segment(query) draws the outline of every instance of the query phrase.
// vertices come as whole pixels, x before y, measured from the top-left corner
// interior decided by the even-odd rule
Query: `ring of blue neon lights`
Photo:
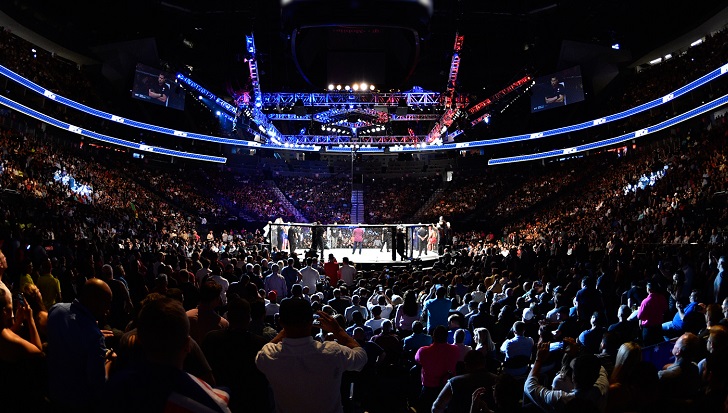
[[[34,110],[5,97],[0,94],[0,104],[34,118],[55,127],[62,129],[96,140],[145,152],[149,152],[183,158],[220,163],[226,163],[226,158],[180,151],[159,147],[149,145],[145,145],[97,133],[59,120]]]
[[[585,122],[545,131],[515,136],[494,139],[438,145],[391,147],[390,152],[410,152],[448,150],[461,150],[528,140],[543,138],[586,129],[626,118],[667,103],[691,91],[712,81],[728,72],[728,62],[720,67],[676,90],[662,97],[630,109],[615,114]],[[92,108],[56,94],[44,88],[0,65],[0,74],[46,97],[62,104],[91,115],[137,128],[159,133],[197,140],[257,148],[292,150],[303,151],[319,151],[321,146],[294,145],[284,146],[218,137],[171,129],[132,120],[111,114]],[[327,148],[332,152],[346,151],[347,148]],[[382,152],[383,150],[376,150],[372,149],[366,152]]]

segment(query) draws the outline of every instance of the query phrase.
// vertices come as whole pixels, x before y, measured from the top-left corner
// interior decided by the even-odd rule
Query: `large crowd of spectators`
[[[262,220],[288,214],[259,176],[238,176],[227,170],[168,170],[122,161],[110,151],[55,138],[40,128],[4,113],[0,138],[0,309],[0,399],[5,412],[175,411],[264,412],[274,411],[421,412],[499,411],[698,412],[725,411],[728,395],[728,282],[724,273],[728,211],[725,195],[728,182],[728,128],[725,117],[699,117],[659,137],[657,142],[538,169],[538,178],[522,172],[458,179],[434,209],[439,215],[464,214],[486,205],[507,223],[498,232],[453,226],[452,242],[430,269],[414,264],[372,269],[350,262],[349,257],[300,258],[267,246],[260,231],[208,225],[205,219],[237,208]],[[345,220],[349,181],[285,178],[276,183],[306,217],[328,221]],[[437,184],[382,183],[386,188],[368,187],[368,202],[380,202],[371,219],[403,219],[425,201]],[[52,177],[59,170],[93,190],[84,195]],[[658,172],[660,178],[633,190],[642,177]]]
[[[351,211],[351,182],[349,176],[334,176],[322,178],[313,177],[281,176],[276,179],[276,184],[296,208],[311,222],[334,223],[334,222],[349,223]]]

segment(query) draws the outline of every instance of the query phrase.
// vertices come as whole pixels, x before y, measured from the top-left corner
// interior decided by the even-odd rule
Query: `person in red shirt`
[[[433,330],[433,344],[426,346],[420,348],[415,355],[415,360],[421,367],[421,374],[422,390],[420,398],[418,411],[430,411],[434,402],[442,388],[449,379],[455,375],[456,365],[459,359],[460,353],[459,348],[455,345],[447,343],[448,332],[445,326],[439,325]]]
[[[333,254],[328,254],[328,261],[324,265],[324,271],[329,280],[330,285],[335,286],[337,285],[339,278],[339,266],[337,261]]]
[[[642,334],[643,346],[647,346],[664,341],[661,328],[665,312],[668,310],[668,304],[664,295],[655,292],[652,284],[648,282],[647,287],[648,296],[642,302],[639,308],[637,316],[640,321],[640,326],[642,330]]]

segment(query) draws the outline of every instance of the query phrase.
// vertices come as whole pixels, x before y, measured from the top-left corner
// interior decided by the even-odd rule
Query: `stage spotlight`
[[[352,88],[348,85],[347,85],[343,88],[347,91],[348,91]]]
[[[323,130],[325,130],[326,126],[324,125],[322,125],[321,128]]]
[[[202,94],[201,96],[200,94],[198,97],[199,100],[202,100],[203,98]]]
[[[354,85],[353,83],[353,87],[352,87],[354,91],[358,91],[359,89],[359,85],[355,83]]]
[[[375,89],[375,86],[373,85],[369,85],[369,89],[372,91],[376,90]]]
[[[220,111],[216,111],[216,116],[220,116],[221,114],[221,112]]]
[[[329,84],[328,86],[328,90],[330,91],[334,90],[334,86],[333,84]]]
[[[342,86],[341,85],[337,85],[336,88],[336,90],[341,90],[342,88]]]
[[[362,82],[360,86],[360,89],[363,91],[367,90],[368,86],[365,82]]]

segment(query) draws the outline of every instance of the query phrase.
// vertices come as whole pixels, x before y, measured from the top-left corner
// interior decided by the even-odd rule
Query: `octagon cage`
[[[448,231],[435,224],[340,224],[294,223],[278,220],[264,227],[264,236],[271,252],[281,251],[291,255],[295,252],[299,257],[317,257],[327,261],[331,253],[339,261],[346,256],[350,261],[365,264],[407,263],[415,260],[424,262],[437,260],[448,245]]]

